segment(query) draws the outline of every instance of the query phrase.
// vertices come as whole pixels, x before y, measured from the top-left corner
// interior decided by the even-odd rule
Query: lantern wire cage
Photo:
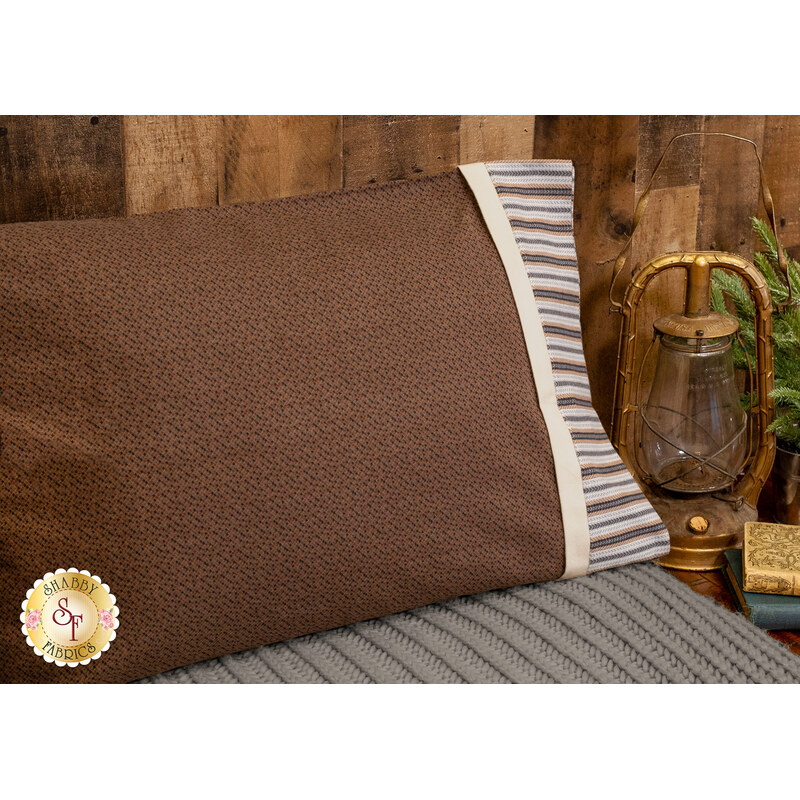
[[[652,397],[642,404],[642,383],[648,362],[652,359],[653,349],[662,337],[655,333],[642,358],[638,373],[634,405],[640,412],[634,419],[634,436],[636,442],[642,442],[642,425],[655,437],[674,449],[681,457],[666,464],[656,476],[649,466],[642,463],[641,446],[634,449],[635,458],[643,478],[654,487],[680,493],[708,492],[709,469],[723,478],[713,490],[720,498],[729,499],[722,491],[735,481],[751,464],[755,454],[753,429],[755,422],[753,393],[749,394],[749,407],[741,416],[741,422],[721,443],[719,433],[713,430],[700,419],[691,416],[682,409],[660,403],[654,408],[673,417],[674,421],[669,429],[660,428],[650,414],[654,406]],[[677,435],[680,426],[693,426],[701,429],[706,441],[713,442],[716,449],[703,452],[690,446]],[[747,448],[744,458],[736,458],[734,468],[718,457],[737,444],[744,436]],[[753,385],[752,365],[747,354],[747,385]],[[698,472],[702,473],[693,485],[689,477]],[[680,467],[673,475],[670,471],[672,467]],[[695,340],[698,350],[701,340]],[[730,346],[723,343],[720,349]],[[741,342],[741,338],[737,332],[736,338]]]

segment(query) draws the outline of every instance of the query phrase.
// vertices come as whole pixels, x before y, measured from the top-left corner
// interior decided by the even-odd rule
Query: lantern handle
[[[767,185],[763,164],[756,142],[746,138],[728,133],[697,131],[678,134],[671,139],[663,151],[635,208],[631,228],[631,232],[615,261],[609,291],[609,299],[612,306],[618,310],[622,310],[622,304],[614,299],[613,294],[616,281],[624,267],[633,236],[646,209],[650,191],[657,173],[673,143],[680,139],[695,136],[718,136],[738,140],[752,145],[758,162],[761,190],[761,195],[770,225],[775,238],[779,267],[788,291],[788,298],[778,304],[778,311],[793,303],[791,283],[786,256],[779,237],[774,201]]]

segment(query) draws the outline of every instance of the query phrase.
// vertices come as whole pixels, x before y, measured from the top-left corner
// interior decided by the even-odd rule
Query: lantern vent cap
[[[739,322],[734,317],[714,312],[699,316],[689,316],[682,314],[671,314],[658,318],[654,323],[655,330],[662,334],[688,339],[710,339],[733,335],[739,331]]]

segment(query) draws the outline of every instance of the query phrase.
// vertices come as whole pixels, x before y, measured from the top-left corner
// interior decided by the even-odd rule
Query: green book
[[[792,596],[746,592],[742,591],[742,552],[738,548],[725,551],[726,562],[725,573],[738,607],[752,623],[761,628],[769,630],[789,630],[800,629],[800,596]]]

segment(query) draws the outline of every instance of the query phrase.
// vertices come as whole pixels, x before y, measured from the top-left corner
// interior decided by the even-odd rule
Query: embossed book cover
[[[747,522],[745,526],[743,549],[743,590],[749,592],[788,595],[800,595],[800,526],[794,526],[761,522]]]

